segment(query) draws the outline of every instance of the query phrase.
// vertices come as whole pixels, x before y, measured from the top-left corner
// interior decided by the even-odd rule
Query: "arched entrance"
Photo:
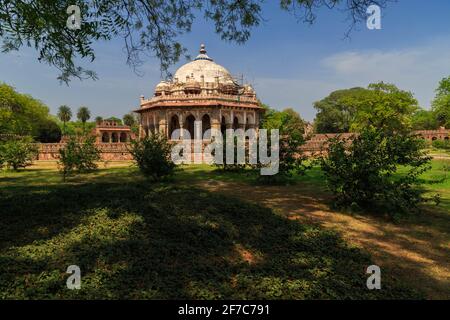
[[[169,139],[172,139],[172,135],[173,133],[176,129],[180,129],[179,117],[177,115],[173,115],[171,118],[169,125]],[[179,137],[179,132],[178,135],[174,137],[174,139],[178,139]]]
[[[227,127],[226,124],[226,119],[223,115],[221,121],[221,129],[222,135],[225,135]]]
[[[239,127],[239,121],[237,117],[234,117],[233,122],[233,130],[237,130]]]
[[[184,128],[185,129],[188,131],[190,135],[190,139],[194,139],[195,117],[192,115],[190,115],[186,118]]]
[[[208,114],[204,114],[202,118],[202,139],[206,139],[207,140],[211,138],[211,132],[209,131],[207,135],[205,135],[206,131],[211,129],[211,123],[210,118]]]
[[[124,143],[128,141],[128,138],[127,133],[123,132],[120,134],[120,142]]]
[[[111,140],[113,140],[110,142],[117,143],[119,140],[119,138],[117,133],[115,132],[113,132],[111,136]]]
[[[111,142],[109,140],[109,134],[106,132],[105,131],[102,135],[102,141],[103,143],[107,143]]]

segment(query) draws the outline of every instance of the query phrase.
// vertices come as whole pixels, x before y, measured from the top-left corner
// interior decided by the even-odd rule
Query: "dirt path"
[[[320,224],[324,227],[336,230],[349,242],[363,248],[371,253],[376,264],[387,267],[393,271],[397,277],[426,294],[429,298],[440,299],[450,299],[450,244],[449,240],[450,226],[450,215],[443,213],[428,213],[417,221],[409,223],[394,224],[375,217],[359,216],[354,216],[332,211],[326,204],[329,199],[327,194],[300,185],[292,186],[252,186],[241,183],[210,181],[197,182],[197,186],[214,192],[218,192],[237,197],[269,207],[291,219]]]

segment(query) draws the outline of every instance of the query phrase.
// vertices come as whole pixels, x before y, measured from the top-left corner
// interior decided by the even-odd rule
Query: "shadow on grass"
[[[266,208],[225,196],[190,187],[177,187],[170,183],[152,185],[142,180],[131,179],[109,183],[100,178],[83,184],[17,187],[0,194],[1,229],[0,262],[0,298],[58,298],[207,299],[275,299],[412,298],[418,295],[404,287],[388,275],[383,275],[383,291],[367,290],[365,269],[372,264],[369,258],[357,249],[348,247],[335,233],[287,219]],[[82,272],[82,289],[69,291],[65,286],[67,266],[77,264]],[[111,175],[108,181],[113,181],[116,175]]]
[[[235,182],[210,181],[197,184],[197,186],[216,193],[248,200],[273,209],[274,211],[287,218],[329,229],[337,230],[351,242],[361,246],[373,255],[375,259],[383,268],[384,274],[395,274],[406,283],[413,284],[415,288],[426,291],[429,298],[448,298],[450,293],[449,289],[448,268],[450,264],[450,251],[448,247],[450,224],[447,197],[439,207],[428,205],[422,207],[422,213],[403,218],[400,223],[395,223],[378,215],[362,214],[355,214],[333,211],[329,206],[331,202],[331,195],[310,184],[298,184],[294,186],[251,186],[243,183]]]

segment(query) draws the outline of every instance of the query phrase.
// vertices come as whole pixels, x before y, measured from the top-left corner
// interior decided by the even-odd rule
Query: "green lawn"
[[[188,179],[251,182],[251,174],[221,174],[208,167],[184,167],[174,181],[157,184],[147,183],[133,167],[102,169],[95,173],[72,178],[64,184],[54,168],[32,168],[18,173],[0,172],[0,299],[39,298],[62,298],[205,299],[264,299],[292,298],[297,299],[335,299],[414,298],[422,296],[385,270],[383,274],[383,291],[371,291],[366,288],[365,268],[373,263],[368,254],[346,243],[333,231],[319,226],[288,219],[278,212],[246,201],[186,185]],[[82,290],[68,290],[65,285],[67,267],[74,264],[82,269]],[[318,184],[320,174],[314,170],[300,179]]]
[[[420,180],[423,184],[423,186],[426,196],[431,196],[437,194],[441,195],[441,202],[439,208],[450,211],[450,159],[442,159],[438,160],[433,160],[431,164],[433,168],[421,175]],[[197,165],[193,166],[183,166],[177,176],[177,180],[188,181],[192,180],[201,181],[209,180],[231,182],[244,182],[242,183],[257,185],[258,183],[256,180],[257,173],[249,170],[245,170],[241,172],[225,172],[218,170],[213,166],[205,165]],[[293,176],[291,184],[304,184],[312,186],[322,192],[327,190],[324,176],[319,167],[315,166],[306,171],[304,175]],[[399,169],[400,174],[405,170]]]

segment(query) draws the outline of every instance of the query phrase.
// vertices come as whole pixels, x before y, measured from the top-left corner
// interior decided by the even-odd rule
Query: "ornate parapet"
[[[162,107],[181,107],[204,106],[214,106],[218,105],[236,107],[261,108],[259,100],[255,97],[249,97],[237,95],[217,94],[179,94],[181,95],[157,96],[147,100],[141,100],[141,109],[135,111],[140,112],[147,109]]]

